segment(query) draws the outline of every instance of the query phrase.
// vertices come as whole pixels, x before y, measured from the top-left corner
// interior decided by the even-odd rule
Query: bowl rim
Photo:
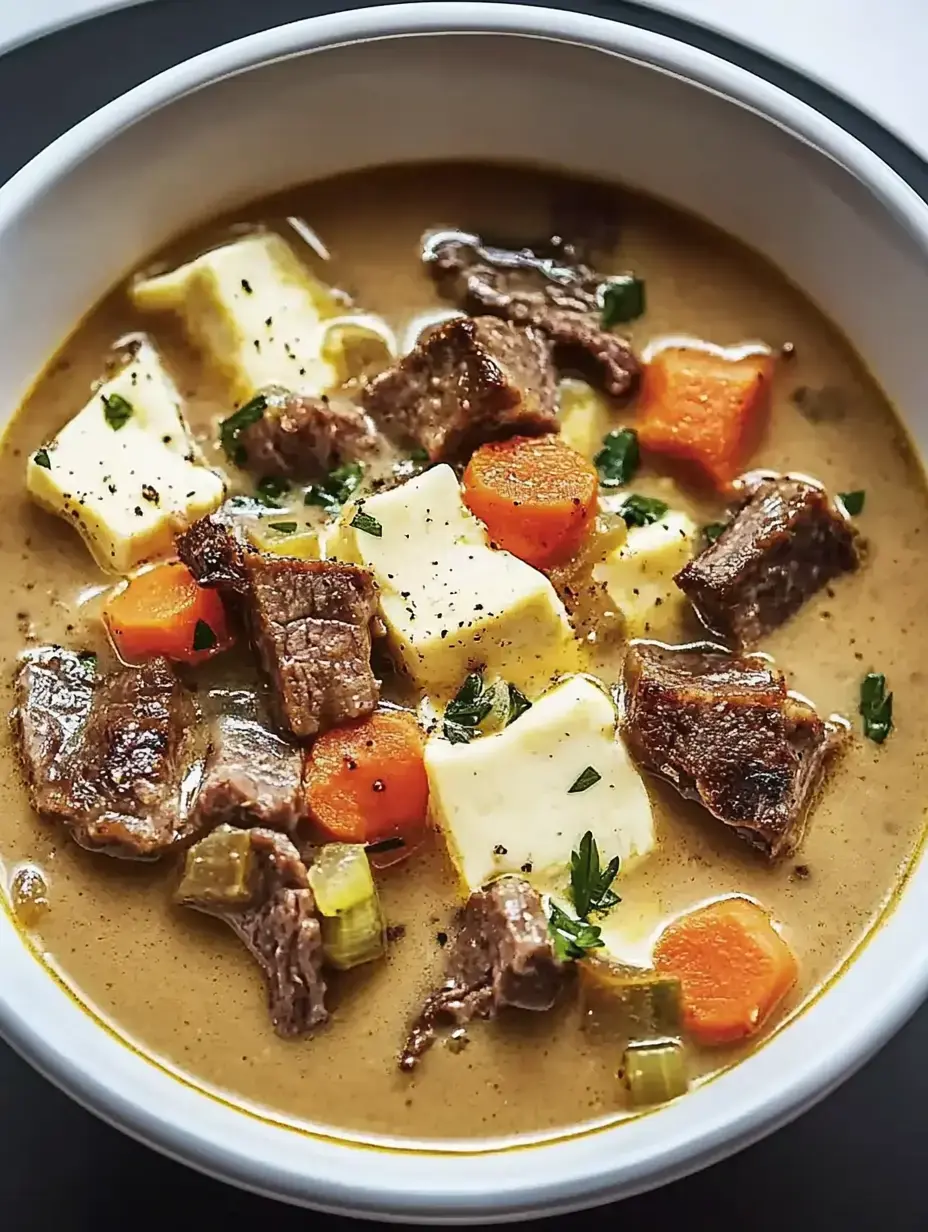
[[[816,1005],[756,1055],[772,1062],[756,1068],[757,1092],[724,1077],[692,1093],[683,1104],[712,1112],[697,1130],[684,1130],[672,1107],[645,1121],[659,1120],[669,1131],[657,1145],[613,1157],[606,1144],[631,1128],[623,1125],[576,1135],[588,1142],[597,1136],[604,1146],[585,1155],[569,1150],[576,1138],[555,1140],[530,1147],[533,1166],[507,1171],[478,1165],[493,1153],[464,1155],[448,1170],[419,1156],[419,1177],[390,1154],[386,1170],[355,1169],[349,1181],[331,1176],[307,1155],[304,1167],[271,1164],[210,1137],[211,1130],[170,1119],[159,1107],[145,1106],[124,1081],[121,1090],[92,1064],[68,1052],[54,1025],[33,1023],[24,997],[0,986],[0,1034],[46,1076],[88,1108],[137,1139],[203,1171],[261,1193],[335,1212],[417,1222],[469,1222],[475,1219],[517,1219],[540,1213],[566,1212],[662,1184],[714,1162],[783,1125],[833,1089],[884,1044],[928,995],[928,945],[897,952],[878,998],[863,999],[853,1009],[840,994],[854,972],[843,973]],[[575,44],[617,55],[655,70],[686,79],[764,117],[854,175],[901,229],[928,255],[928,206],[897,173],[858,139],[780,87],[702,49],[640,27],[569,11],[496,3],[459,4],[443,0],[355,10],[301,20],[228,43],[173,66],[102,107],[45,148],[0,189],[0,239],[55,184],[107,142],[149,114],[193,92],[258,66],[352,43],[417,35],[497,34]],[[784,1038],[800,1039],[819,1042],[773,1082]],[[875,939],[849,964],[855,968],[873,958]],[[732,1097],[725,1106],[705,1095],[722,1086]],[[876,925],[882,937],[893,932],[892,917]],[[545,1165],[560,1154],[562,1175]],[[14,927],[0,912],[0,932]],[[830,1018],[830,1035],[817,1028]],[[269,1124],[268,1133],[289,1133]]]

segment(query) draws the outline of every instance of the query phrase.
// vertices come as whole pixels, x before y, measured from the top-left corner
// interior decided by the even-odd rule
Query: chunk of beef
[[[220,589],[228,596],[245,595],[249,589],[244,566],[244,554],[242,546],[231,531],[215,518],[205,517],[196,521],[176,539],[176,548],[179,556],[201,586]]]
[[[683,795],[699,801],[708,811],[772,859],[794,852],[801,842],[811,801],[821,781],[828,758],[843,741],[845,728],[821,720],[809,704],[788,692],[783,677],[764,660],[669,649],[651,644],[636,644],[629,651],[625,668],[625,712],[622,732],[634,756],[644,766],[669,780]]]
[[[525,880],[508,876],[471,895],[463,911],[462,925],[449,956],[444,984],[427,999],[413,1025],[400,1056],[400,1068],[410,1071],[434,1040],[436,1030],[444,1021],[462,1026],[475,1017],[492,1018],[501,1007],[509,1006],[538,1012],[552,1008],[565,972],[554,950],[540,896]]]
[[[198,830],[210,829],[224,823],[240,826],[260,826],[292,833],[304,814],[301,789],[302,783],[303,757],[301,749],[279,738],[254,719],[222,714],[211,725],[210,750],[195,807]]]
[[[441,292],[468,312],[491,314],[519,325],[539,329],[553,345],[556,365],[580,371],[614,397],[625,396],[636,389],[641,368],[627,341],[601,326],[602,289],[609,279],[581,263],[569,263],[556,257],[540,256],[528,249],[515,250],[485,245],[479,237],[452,230],[425,235],[422,254]]]
[[[243,831],[223,825],[193,846],[187,854],[184,875],[175,897],[180,903],[225,920],[259,964],[267,985],[271,1020],[280,1036],[304,1034],[327,1020],[322,972],[323,953],[321,931],[305,865],[292,841],[278,832],[259,828]]]
[[[403,444],[414,444],[426,450],[432,461],[452,461],[465,458],[480,443],[513,435],[534,435],[557,430],[556,386],[545,337],[534,328],[519,328],[491,317],[456,318],[428,331],[398,364],[370,381],[363,395],[365,407],[385,433]]]
[[[243,548],[228,529],[212,519],[203,519],[177,539],[178,553],[202,585],[217,586],[237,599],[258,661],[270,685],[275,718],[282,730],[299,740],[309,739],[324,729],[372,713],[379,699],[379,687],[370,665],[371,645],[370,623],[375,610],[375,590],[370,572],[352,565],[275,556]]]
[[[792,616],[807,599],[838,575],[856,569],[859,562],[857,536],[851,524],[819,486],[797,479],[780,477],[762,481],[724,532],[676,575],[677,585],[688,595],[707,628],[738,646],[748,646]]]
[[[309,481],[321,480],[333,468],[368,455],[377,445],[377,435],[363,411],[349,401],[291,395],[277,405],[269,402],[261,417],[241,431],[237,442],[244,451],[243,462],[252,473],[260,477],[277,476]]]
[[[190,815],[185,782],[200,753],[196,703],[166,660],[155,659],[139,668],[122,668],[107,676],[97,676],[93,661],[56,647],[34,653],[18,670],[13,720],[33,806],[43,816],[66,824],[81,846],[128,858],[154,858],[194,833],[196,824]]]

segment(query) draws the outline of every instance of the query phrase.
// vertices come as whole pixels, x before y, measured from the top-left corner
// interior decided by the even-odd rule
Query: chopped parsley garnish
[[[359,487],[362,481],[364,472],[362,465],[356,461],[331,470],[324,481],[312,485],[306,490],[304,504],[320,507],[330,514],[336,514]]]
[[[288,492],[290,486],[287,480],[273,476],[268,476],[261,479],[256,485],[255,499],[269,507],[281,507],[280,498]]]
[[[632,494],[626,500],[618,511],[620,515],[628,526],[640,527],[655,523],[668,512],[669,506],[662,500],[637,494]]]
[[[528,699],[515,685],[507,683],[509,703],[506,725],[508,726],[516,720],[530,708],[532,704]]]
[[[114,430],[120,430],[133,415],[134,411],[132,404],[118,393],[107,395],[101,395],[104,409],[104,416],[108,425]]]
[[[216,635],[211,626],[205,621],[201,619],[196,622],[194,631],[192,649],[197,652],[204,651],[214,648],[217,643]]]
[[[587,766],[581,773],[569,789],[567,794],[573,794],[585,791],[597,783],[602,777],[598,771],[591,766]]]
[[[570,878],[574,907],[579,919],[586,920],[592,911],[606,911],[621,900],[611,889],[620,867],[619,857],[612,857],[605,869],[601,868],[599,849],[591,831],[587,831],[582,837],[578,849],[571,852]]]
[[[602,485],[607,488],[621,487],[628,483],[637,471],[640,463],[640,454],[637,433],[632,429],[624,428],[609,432],[603,439],[602,449],[594,456],[594,463],[597,468]]]
[[[259,394],[219,424],[220,443],[227,457],[238,466],[243,466],[247,460],[247,453],[239,439],[242,432],[262,418],[268,405],[267,398],[263,395]]]
[[[350,522],[350,526],[358,530],[378,538],[382,537],[382,526],[377,519],[360,508]]]
[[[886,680],[884,674],[870,673],[861,681],[860,692],[859,712],[863,720],[864,735],[878,744],[883,744],[893,727],[893,693],[886,693]]]
[[[571,959],[582,959],[589,950],[600,948],[605,944],[602,940],[600,927],[581,920],[575,920],[555,904],[550,903],[549,930],[552,936],[556,954],[563,961]]]
[[[481,672],[470,672],[458,692],[446,707],[443,719],[443,731],[446,738],[452,743],[466,743],[471,740],[477,727],[489,714],[493,707],[495,698],[495,685],[485,689]]]
[[[838,493],[839,498],[849,516],[856,516],[862,513],[865,504],[866,494],[864,490],[854,490],[856,491]]]
[[[705,525],[702,529],[703,535],[708,545],[712,545],[716,542],[727,527],[724,523],[717,522]]]
[[[284,522],[274,522],[268,523],[269,528],[283,534],[291,534],[295,532],[298,524],[294,521],[286,521]]]
[[[50,457],[48,449],[43,447],[36,451],[33,457],[35,464],[40,467],[47,469],[51,469]]]
[[[644,282],[633,275],[624,275],[609,280],[601,287],[601,324],[604,329],[610,329],[616,325],[629,322],[639,317],[644,313],[646,305]]]

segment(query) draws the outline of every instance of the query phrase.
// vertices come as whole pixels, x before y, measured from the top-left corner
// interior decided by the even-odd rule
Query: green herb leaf
[[[133,415],[134,411],[132,404],[118,393],[113,393],[108,396],[102,395],[104,410],[104,416],[108,425],[115,431],[121,429]]]
[[[532,704],[522,692],[513,683],[507,684],[509,700],[509,706],[506,726],[511,724],[530,708]]]
[[[863,719],[863,730],[866,737],[879,744],[883,743],[893,728],[893,693],[886,693],[886,680],[883,674],[869,673],[861,683],[860,692],[859,712]]]
[[[493,707],[495,695],[495,687],[485,688],[481,672],[470,672],[456,695],[446,706],[443,718],[443,727],[446,738],[453,743],[462,743],[469,742],[478,726],[489,714]]]
[[[378,538],[382,537],[382,526],[376,518],[360,509],[359,509],[350,522],[351,527]]]
[[[240,434],[247,428],[262,418],[268,406],[267,398],[263,395],[259,394],[220,423],[219,430],[221,445],[227,457],[238,466],[243,466],[247,459],[246,449],[239,443]]]
[[[728,525],[718,522],[705,525],[702,529],[703,535],[708,545],[714,544],[725,530]]]
[[[643,314],[646,306],[645,285],[643,281],[631,275],[624,275],[608,280],[601,289],[601,324],[604,329],[609,329],[618,324],[630,322]]]
[[[637,494],[632,494],[626,500],[618,511],[620,515],[628,526],[645,526],[655,523],[668,512],[669,506],[662,500]]]
[[[637,471],[640,463],[640,453],[637,433],[632,429],[625,428],[609,432],[603,439],[603,446],[593,459],[598,471],[602,485],[607,488],[621,487],[628,483]]]
[[[295,532],[298,524],[294,521],[287,521],[285,522],[276,522],[268,523],[269,528],[284,534],[291,534]]]
[[[585,791],[597,783],[602,777],[598,771],[591,766],[587,766],[582,772],[568,790],[568,795]]]
[[[212,649],[217,643],[216,635],[210,625],[202,619],[197,621],[194,631],[192,649],[197,652]]]
[[[855,490],[855,491],[838,493],[839,498],[849,516],[856,516],[863,512],[865,502],[866,494],[864,490]]]
[[[255,499],[269,507],[281,507],[280,498],[288,492],[290,487],[288,481],[282,478],[273,476],[268,476],[261,479],[256,485]]]
[[[304,504],[320,507],[330,514],[336,514],[359,487],[362,481],[364,472],[363,466],[357,462],[352,462],[332,470],[324,481],[310,486],[305,493]]]
[[[582,959],[588,950],[600,948],[605,944],[602,940],[600,927],[584,921],[574,919],[553,903],[550,905],[549,930],[553,938],[556,953],[562,961]]]
[[[582,837],[578,850],[571,851],[571,889],[575,910],[579,919],[586,920],[592,911],[606,911],[621,900],[611,889],[620,867],[619,857],[614,857],[604,870],[601,866],[599,850],[591,831],[587,831]]]
[[[431,460],[427,451],[421,448],[414,448],[407,457],[397,462],[393,468],[393,473],[396,479],[403,481],[413,478],[421,474],[431,466]]]
[[[43,447],[36,451],[32,458],[37,466],[47,469],[51,469],[50,457],[48,449]]]

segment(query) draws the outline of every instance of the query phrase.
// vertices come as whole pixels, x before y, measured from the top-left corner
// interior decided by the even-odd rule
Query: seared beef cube
[[[368,454],[377,445],[377,435],[363,412],[350,402],[292,395],[279,405],[269,403],[261,417],[241,431],[237,441],[244,451],[242,462],[256,476],[278,476],[307,481],[319,481],[333,468]]]
[[[423,255],[441,292],[468,312],[493,314],[517,325],[539,329],[554,347],[554,362],[560,367],[579,370],[611,396],[621,397],[633,391],[640,379],[640,365],[626,340],[601,327],[602,291],[609,279],[577,261],[538,256],[529,249],[513,250],[484,245],[479,237],[457,232],[447,232],[424,238]]]
[[[322,730],[372,713],[379,699],[379,687],[371,669],[371,622],[375,607],[375,590],[370,573],[353,565],[265,556],[255,552],[245,552],[245,568],[249,583],[249,623],[253,643],[267,679],[271,682],[273,704],[280,727],[298,739],[308,739]]]
[[[303,815],[301,786],[303,763],[302,750],[281,739],[254,719],[223,714],[213,722],[210,735],[210,750],[195,807],[199,830],[205,830],[226,823],[238,826],[260,826],[292,833]]]
[[[122,668],[106,677],[97,677],[90,662],[68,651],[53,649],[38,653],[23,664],[16,680],[17,703],[13,716],[33,805],[41,815],[66,824],[80,845],[121,857],[154,858],[194,833],[183,783],[199,753],[198,712],[193,698],[165,659],[155,659],[139,668]]]
[[[685,566],[674,579],[687,595],[708,628],[738,646],[749,646],[793,615],[807,599],[838,575],[858,568],[859,559],[856,534],[850,523],[821,488],[800,480],[783,477],[763,481],[719,538]]]
[[[93,700],[96,670],[94,657],[53,647],[36,651],[22,662],[15,680],[16,704],[11,716],[33,808],[43,816],[66,820],[70,796],[69,760],[79,746]]]
[[[375,591],[370,572],[352,565],[267,555],[241,547],[228,529],[212,519],[203,519],[177,539],[178,553],[201,585],[216,586],[236,600],[258,660],[270,685],[274,715],[281,729],[297,739],[308,739],[324,729],[372,713],[379,699],[379,687],[370,665],[371,643],[370,624],[375,608]]]
[[[201,586],[220,589],[228,595],[245,594],[248,588],[243,559],[243,548],[229,529],[214,518],[206,517],[196,521],[176,539],[176,548],[180,559],[187,567]]]
[[[257,828],[245,831],[222,825],[191,848],[187,854],[184,875],[175,897],[180,903],[225,920],[258,962],[267,984],[270,1016],[276,1031],[283,1036],[302,1035],[327,1019],[324,1002],[325,986],[321,971],[323,956],[321,930],[305,865],[292,841],[275,831]]]
[[[400,443],[424,448],[433,462],[465,459],[480,443],[513,435],[534,435],[557,430],[555,379],[546,340],[536,329],[521,329],[491,317],[453,319],[429,331],[397,365],[374,379],[365,390],[363,403],[380,428]]]
[[[699,801],[708,811],[772,859],[794,852],[801,842],[811,801],[821,781],[828,758],[843,741],[846,729],[821,720],[809,704],[788,692],[782,675],[761,658],[734,658],[727,655],[675,650],[650,644],[632,645],[626,660],[623,735],[639,763],[672,782],[682,795]]]
[[[475,1017],[490,1018],[504,1005],[537,1012],[552,1008],[563,980],[563,967],[555,953],[540,895],[528,883],[517,877],[504,877],[470,896],[464,909],[461,927],[448,959],[445,980],[441,988],[429,996],[413,1024],[400,1058],[401,1069],[410,1070],[434,1040],[436,1029],[444,1021],[462,1026]]]

